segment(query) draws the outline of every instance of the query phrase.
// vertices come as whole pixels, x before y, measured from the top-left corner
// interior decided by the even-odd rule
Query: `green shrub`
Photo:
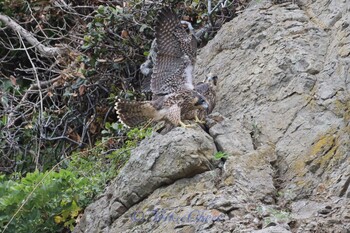
[[[32,173],[28,173],[25,177],[19,180],[6,180],[4,175],[0,177],[0,229],[4,229],[7,223],[13,218],[5,231],[10,232],[59,232],[65,227],[72,229],[79,211],[89,203],[97,192],[101,191],[97,177],[81,177],[75,172],[62,169],[58,172],[50,172],[48,171],[43,173],[36,171]]]
[[[113,136],[114,131],[119,130],[125,130],[119,123],[108,124],[104,133],[105,136],[102,142],[98,142],[94,148],[74,153],[69,159],[64,160],[49,171],[43,172],[36,171],[32,173],[28,173],[25,177],[19,179],[15,177],[20,174],[13,173],[11,177],[3,175],[0,176],[0,230],[4,230],[6,226],[5,232],[28,233],[41,232],[61,232],[65,229],[73,229],[77,218],[80,212],[89,204],[97,194],[102,192],[107,182],[117,175],[120,169],[129,158],[131,149],[138,145],[136,144],[151,133],[151,129],[147,128],[141,129],[135,128],[126,133],[124,146],[118,149],[110,149],[109,144],[116,140]]]

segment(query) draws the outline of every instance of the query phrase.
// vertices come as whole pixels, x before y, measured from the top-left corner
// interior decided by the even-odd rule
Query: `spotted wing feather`
[[[168,8],[164,8],[158,15],[156,25],[156,39],[158,52],[156,57],[151,80],[151,90],[154,95],[165,95],[176,92],[183,89],[193,89],[192,76],[192,72],[195,60],[196,50],[196,39],[185,31],[175,13]]]
[[[131,127],[135,127],[143,124],[150,120],[151,120],[157,117],[158,112],[156,108],[152,103],[151,101],[139,101],[141,102],[133,101],[127,101],[119,100],[116,104],[115,108],[119,117],[119,120],[125,125]]]

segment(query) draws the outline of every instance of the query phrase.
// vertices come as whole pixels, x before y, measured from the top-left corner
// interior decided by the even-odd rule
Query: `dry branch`
[[[6,15],[4,15],[0,13],[0,20],[7,26],[17,33],[18,33],[24,38],[25,38],[28,43],[37,48],[41,55],[45,57],[53,57],[59,55],[60,55],[66,52],[66,49],[62,48],[45,46],[36,39],[32,34],[32,33],[26,30],[16,22],[12,19]]]

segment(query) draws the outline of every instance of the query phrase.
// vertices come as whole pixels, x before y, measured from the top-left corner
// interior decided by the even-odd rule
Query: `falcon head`
[[[209,105],[205,97],[199,93],[195,91],[193,93],[192,91],[191,101],[190,101],[193,106],[194,109],[202,109],[207,110],[209,106]]]
[[[209,73],[206,77],[204,81],[202,82],[205,83],[212,83],[215,87],[217,84],[218,78],[217,76],[212,74],[213,73]]]

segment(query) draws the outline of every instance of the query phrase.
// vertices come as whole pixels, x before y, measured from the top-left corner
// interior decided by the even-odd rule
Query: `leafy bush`
[[[10,180],[6,180],[4,175],[0,177],[0,229],[4,229],[5,225],[14,217],[13,221],[7,226],[7,232],[59,232],[65,227],[72,228],[79,211],[89,203],[94,195],[101,190],[98,177],[81,177],[75,172],[62,169],[58,172],[50,172],[48,171],[43,173],[36,171],[32,173],[28,173],[25,177],[17,181]],[[13,215],[19,210],[16,216]]]
[[[64,160],[50,171],[42,172],[36,171],[28,174],[19,180],[14,172],[10,178],[3,175],[0,176],[0,230],[6,228],[7,232],[25,233],[30,232],[61,232],[65,229],[72,230],[79,214],[88,204],[92,202],[94,196],[103,190],[106,182],[116,176],[120,169],[125,163],[129,157],[131,149],[135,147],[139,141],[151,134],[151,128],[141,129],[135,128],[127,133],[125,142],[123,147],[112,151],[108,148],[113,139],[110,137],[103,142],[98,142],[96,146],[92,149],[74,153],[67,162]],[[125,130],[120,124],[113,124],[113,126],[109,126],[106,134],[112,134],[114,129]]]

